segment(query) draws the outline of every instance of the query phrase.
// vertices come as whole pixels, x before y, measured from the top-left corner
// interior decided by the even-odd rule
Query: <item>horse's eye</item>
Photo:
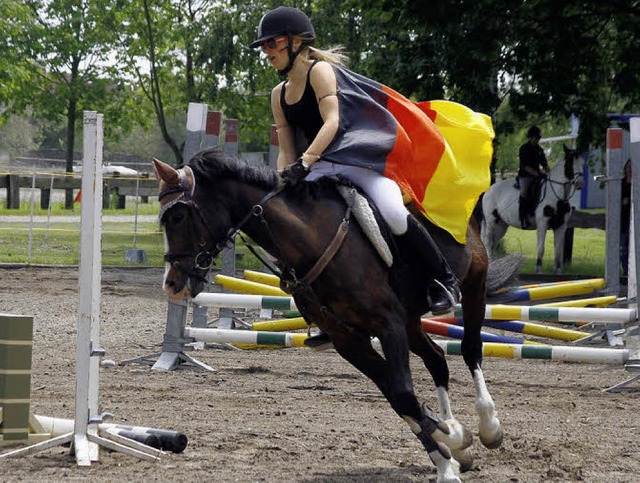
[[[178,224],[182,222],[185,218],[185,213],[184,213],[180,211],[176,211],[176,213],[172,214],[171,219],[172,222],[176,224]]]

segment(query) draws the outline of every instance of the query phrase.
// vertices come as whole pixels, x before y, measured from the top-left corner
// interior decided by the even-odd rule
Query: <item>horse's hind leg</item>
[[[365,338],[343,335],[337,335],[333,337],[334,346],[340,355],[375,383],[389,402],[394,410],[408,425],[424,446],[437,469],[437,482],[460,482],[456,475],[457,463],[451,456],[449,449],[434,438],[434,433],[448,433],[448,427],[426,407],[421,407],[415,396],[410,374],[408,344],[405,331],[401,326],[383,331],[380,335],[380,340],[386,359],[373,349],[369,340]]]
[[[449,447],[454,458],[460,463],[462,472],[471,469],[473,458],[471,448],[473,437],[466,427],[459,423],[453,415],[448,391],[449,377],[449,369],[442,349],[429,337],[423,332],[419,318],[407,325],[407,334],[411,351],[422,359],[426,368],[430,373],[435,383],[440,411],[440,415],[449,428],[449,434],[434,433],[434,438]]]
[[[472,375],[476,393],[476,408],[479,418],[479,433],[480,439],[484,446],[491,449],[499,447],[502,443],[503,433],[495,408],[495,404],[487,388],[481,367],[482,363],[482,352],[481,327],[484,319],[486,303],[485,293],[486,289],[487,264],[486,256],[476,252],[473,256],[472,263],[461,287],[462,293],[462,304],[464,324],[464,334],[461,346],[462,356]]]
[[[543,215],[542,217],[537,217],[536,221],[537,227],[537,255],[535,271],[537,273],[542,273],[542,268],[543,260],[545,249],[545,244],[547,225],[546,219]]]
[[[555,256],[553,273],[558,274],[562,272],[562,268],[564,256],[564,244],[566,233],[567,226],[566,223],[559,227],[554,230],[554,250]]]

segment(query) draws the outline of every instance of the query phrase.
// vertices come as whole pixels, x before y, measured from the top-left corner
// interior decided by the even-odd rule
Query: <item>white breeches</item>
[[[407,230],[407,219],[409,212],[403,202],[402,192],[397,184],[392,180],[370,169],[344,165],[325,161],[318,161],[311,166],[310,173],[306,176],[306,181],[315,181],[326,176],[341,175],[363,190],[373,201],[394,235],[404,234]]]

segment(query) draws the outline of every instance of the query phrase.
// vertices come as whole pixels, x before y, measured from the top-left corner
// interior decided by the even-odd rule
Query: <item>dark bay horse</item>
[[[214,151],[203,151],[179,171],[155,159],[154,166],[160,182],[161,211],[159,217],[165,233],[167,267],[163,286],[171,298],[194,297],[202,290],[204,278],[215,256],[241,230],[278,260],[289,289],[305,319],[314,322],[330,336],[337,352],[376,384],[399,416],[406,422],[425,448],[437,469],[438,481],[460,481],[456,474],[459,464],[465,470],[471,466],[472,434],[453,417],[448,392],[449,372],[443,350],[422,331],[420,317],[430,309],[427,294],[428,278],[407,247],[397,246],[393,266],[389,269],[355,221],[351,221],[347,205],[330,179],[284,187],[277,173],[271,169],[246,165],[243,161],[219,157]],[[488,269],[488,258],[476,228],[470,225],[467,245],[459,244],[446,232],[430,226],[434,237],[460,279],[465,326],[462,353],[474,380],[481,442],[488,448],[500,447],[503,435],[492,398],[487,389],[481,368],[482,356],[481,325],[484,320],[487,280],[495,280],[496,287],[512,274],[505,268],[493,272]],[[410,370],[410,351],[420,356],[436,383],[440,414],[419,403],[415,395]],[[379,338],[384,357],[372,347],[371,337]],[[332,257],[323,256],[329,246],[334,247]],[[337,247],[333,241],[342,238]]]

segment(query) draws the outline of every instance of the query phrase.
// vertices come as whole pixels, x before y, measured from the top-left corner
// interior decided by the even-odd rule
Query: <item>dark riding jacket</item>
[[[520,168],[519,166],[518,176],[522,177],[523,176],[530,177],[535,176],[525,169],[527,167],[531,168],[541,174],[540,167],[544,169],[548,169],[548,164],[543,150],[538,144],[534,145],[528,142],[520,146],[519,154]]]

